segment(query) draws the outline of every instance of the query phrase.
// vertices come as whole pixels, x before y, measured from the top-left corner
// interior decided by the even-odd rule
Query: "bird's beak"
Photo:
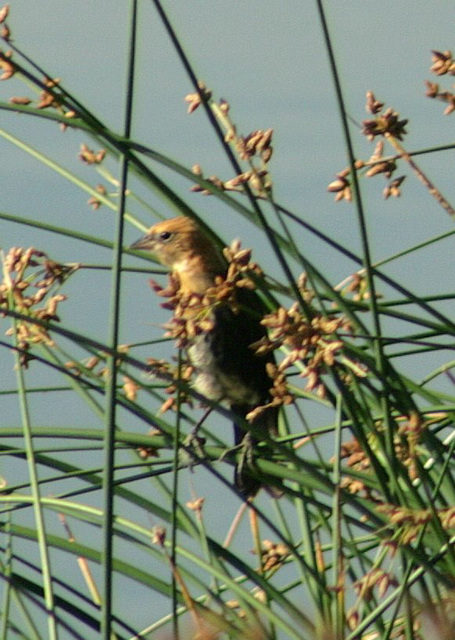
[[[151,250],[153,245],[153,240],[151,236],[152,235],[144,235],[135,242],[130,246],[130,249],[139,250]]]

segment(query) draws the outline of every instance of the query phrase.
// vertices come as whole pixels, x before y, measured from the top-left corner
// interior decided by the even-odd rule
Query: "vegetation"
[[[26,90],[0,106],[33,121],[36,128],[50,125],[79,134],[81,175],[72,172],[40,151],[2,129],[0,135],[57,173],[62,182],[89,193],[91,208],[114,211],[116,223],[105,235],[89,234],[77,218],[63,228],[33,215],[0,213],[4,225],[23,225],[24,247],[4,248],[1,286],[4,421],[0,427],[3,483],[1,490],[1,638],[154,638],[161,631],[167,637],[348,640],[452,638],[455,619],[455,500],[453,350],[455,323],[448,312],[454,293],[420,297],[387,271],[385,267],[446,238],[451,232],[408,246],[379,263],[372,261],[362,190],[365,180],[386,178],[385,199],[393,198],[416,177],[447,215],[454,217],[453,207],[419,165],[419,156],[442,151],[442,146],[412,152],[406,146],[407,119],[381,102],[366,86],[368,115],[360,131],[374,146],[369,160],[357,156],[322,2],[317,3],[333,78],[348,164],[327,187],[356,214],[362,249],[357,253],[310,224],[302,212],[292,211],[275,200],[272,173],[273,129],[259,129],[243,136],[227,101],[198,79],[159,1],[153,3],[194,89],[186,98],[189,113],[202,110],[230,165],[230,177],[207,176],[198,164],[191,169],[134,139],[132,133],[137,47],[137,1],[130,2],[129,58],[124,127],[116,133],[64,84],[28,56],[11,34],[8,6],[1,11],[3,80],[25,82]],[[169,212],[196,218],[223,248],[216,221],[198,210],[204,194],[224,209],[234,222],[254,226],[261,250],[251,253],[235,242],[225,253],[232,268],[232,286],[253,286],[269,310],[263,321],[269,336],[256,348],[275,352],[277,364],[270,369],[273,404],[280,406],[280,437],[257,445],[253,469],[264,483],[281,487],[280,499],[263,491],[247,504],[235,493],[231,471],[242,452],[232,449],[229,412],[220,405],[208,411],[192,388],[184,352],[173,343],[179,335],[157,293],[166,295],[166,273],[147,255],[127,249],[126,235],[131,225],[141,232]],[[36,228],[71,244],[75,257],[84,244],[109,252],[109,263],[57,262],[46,242],[30,248],[26,234]],[[324,256],[316,263],[302,251],[302,237],[316,239],[352,269],[337,283],[325,273]],[[447,51],[433,53],[432,74],[455,76],[455,62]],[[447,115],[454,109],[455,96],[447,89],[429,81],[427,96],[445,102]],[[145,323],[151,338],[130,342],[134,332],[124,321],[132,304],[136,323]],[[105,297],[109,311],[103,330],[91,315],[96,296]],[[200,448],[188,443],[188,435],[197,423],[203,437]],[[111,284],[109,292],[97,289],[99,273]],[[427,367],[423,378],[414,373],[415,360]],[[98,186],[83,177],[87,168],[97,176]],[[148,291],[148,273],[159,279]],[[258,256],[273,256],[274,269]],[[156,307],[156,316],[150,322],[146,310]],[[173,186],[186,184],[186,198]]]

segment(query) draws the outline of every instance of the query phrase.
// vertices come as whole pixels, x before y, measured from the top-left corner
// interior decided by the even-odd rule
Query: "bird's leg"
[[[254,497],[260,487],[260,485],[254,477],[247,470],[254,468],[254,446],[255,440],[250,432],[244,433],[235,423],[234,426],[236,436],[235,440],[236,442],[234,446],[224,451],[219,460],[221,461],[228,455],[234,452],[240,451],[239,458],[235,465],[234,478],[234,482],[237,489],[245,498],[249,499]],[[240,438],[238,433],[245,434]]]
[[[254,497],[261,486],[255,476],[254,470],[255,466],[254,461],[254,447],[257,442],[257,438],[248,430],[244,428],[236,421],[233,423],[235,446],[229,451],[239,451],[239,457],[235,466],[234,477],[234,483],[238,490],[244,497],[249,499]],[[243,419],[247,412],[245,407],[233,406],[233,412]]]
[[[200,428],[212,411],[214,407],[209,407],[204,413],[200,420],[196,424],[191,430],[187,436],[184,441],[184,446],[189,449],[195,453],[197,458],[203,458],[204,456],[203,446],[207,440],[197,434]]]
[[[226,457],[227,456],[232,453],[235,453],[240,450],[243,449],[243,441],[236,443],[235,445],[224,450],[219,459],[221,463]]]
[[[239,461],[237,466],[238,474],[241,476],[244,470],[245,469],[253,466],[254,462],[254,458],[253,454],[254,450],[254,438],[250,432],[246,432],[242,440],[238,443],[237,447],[239,447],[241,451]]]
[[[246,498],[250,500],[254,498],[261,486],[254,474],[254,445],[256,440],[250,432],[247,432],[239,444],[241,451],[238,462],[236,465],[234,478],[235,484],[240,493]]]
[[[205,440],[197,435],[200,428],[205,421],[213,410],[213,406],[209,406],[201,418],[192,429],[190,433],[190,436],[195,439],[198,438],[201,440]]]

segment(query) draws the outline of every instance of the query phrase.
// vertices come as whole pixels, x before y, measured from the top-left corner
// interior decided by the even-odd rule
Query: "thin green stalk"
[[[2,617],[0,632],[1,640],[6,640],[8,634],[10,611],[11,597],[12,585],[11,587],[12,564],[12,539],[10,527],[11,517],[9,514],[4,527],[6,538],[6,543],[5,564],[0,567],[1,572],[5,579],[6,583],[3,596]]]
[[[16,372],[18,387],[18,396],[23,426],[23,432],[32,497],[35,517],[44,591],[44,598],[47,615],[49,640],[57,640],[58,636],[55,615],[55,606],[49,554],[47,544],[45,523],[40,494],[31,427],[22,362],[17,352],[15,356],[16,364]],[[14,320],[14,339],[17,346],[17,324]],[[11,303],[13,303],[11,294]]]
[[[388,285],[400,293],[407,300],[442,322],[451,334],[455,334],[455,323],[449,318],[445,316],[431,306],[420,296],[415,294],[398,282],[385,274],[372,265],[372,272],[379,280]],[[305,219],[300,218],[284,207],[280,206],[280,210],[292,219],[296,223],[309,231],[316,237],[322,240],[329,246],[335,249],[358,265],[363,265],[363,260],[345,246],[340,244],[309,223]],[[380,303],[379,299],[375,302],[379,308]]]
[[[36,159],[44,165],[48,167],[87,193],[101,201],[103,205],[104,205],[111,209],[116,210],[116,206],[110,199],[96,191],[95,189],[59,164],[19,139],[3,129],[0,128],[0,136],[24,151]],[[131,216],[131,222],[133,219]]]
[[[179,627],[178,606],[179,602],[178,597],[178,587],[176,575],[177,567],[177,546],[178,518],[179,502],[178,502],[180,441],[181,412],[180,414],[181,402],[180,388],[177,389],[175,430],[174,439],[173,464],[172,506],[171,507],[171,543],[170,558],[172,569],[172,629],[174,640],[179,640]],[[178,380],[181,380],[182,355],[181,350],[178,351]]]
[[[101,419],[104,414],[102,406],[90,393],[85,380],[81,380],[77,375],[73,378],[70,378],[70,388],[78,395],[82,398],[86,405],[90,407],[94,414]],[[46,354],[48,359],[59,367],[60,367],[63,372],[65,369],[64,364],[55,352],[55,349],[50,348],[45,345],[42,345],[43,350]]]
[[[113,572],[113,543],[114,495],[113,487],[115,456],[115,437],[117,406],[116,398],[117,394],[117,362],[115,354],[117,350],[119,340],[120,318],[120,296],[122,261],[122,251],[125,217],[126,195],[129,161],[126,156],[122,156],[120,167],[120,193],[117,222],[114,243],[111,294],[111,303],[109,337],[109,343],[112,350],[107,362],[109,375],[106,391],[105,454],[103,486],[104,503],[103,540],[103,596],[101,625],[102,637],[106,640],[112,640]],[[128,139],[131,130],[136,48],[137,10],[137,0],[132,0],[130,8],[129,61],[126,96],[124,134]]]
[[[12,593],[12,597],[17,608],[25,624],[28,629],[29,637],[35,640],[43,640],[43,637],[39,631],[35,623],[34,616],[27,609],[23,601],[24,600],[23,595],[16,586],[12,588],[9,581],[5,591],[5,596],[4,601],[6,606],[6,598],[11,597],[11,596],[7,591]],[[9,618],[9,607],[5,606],[2,611],[3,618],[2,623],[1,636],[2,640],[7,640],[10,636],[9,631],[11,627],[11,622]],[[10,569],[0,564],[0,570],[3,576],[7,577],[8,580],[13,579],[13,574]],[[12,558],[8,558],[7,562],[11,562]],[[8,553],[11,549],[7,549]]]
[[[322,0],[317,0],[317,5],[333,78],[348,157],[351,170],[353,190],[354,192],[363,252],[363,259],[370,296],[371,312],[374,329],[373,345],[376,361],[376,365],[381,378],[386,375],[388,367],[381,340],[381,325],[371,259],[366,219],[355,163],[355,157],[341,83],[336,62]],[[393,438],[394,431],[392,422],[390,418],[390,409],[388,399],[388,390],[385,384],[382,384],[382,394],[383,418],[386,429],[386,439],[389,459],[392,461],[395,457]],[[392,475],[390,482],[391,487],[397,490],[394,476]]]
[[[344,551],[341,534],[341,529],[343,518],[343,514],[340,496],[341,468],[341,454],[342,432],[341,426],[342,418],[342,398],[340,394],[337,397],[337,413],[335,423],[334,461],[333,482],[335,489],[333,498],[332,517],[332,546],[333,568],[333,583],[334,593],[332,615],[332,622],[335,638],[339,640],[343,639],[343,633],[345,621],[345,581],[344,577],[345,569]]]
[[[302,538],[303,554],[306,566],[312,570],[303,572],[304,581],[312,598],[317,607],[318,612],[322,612],[325,600],[326,592],[325,575],[320,573],[317,560],[317,554],[316,545],[311,527],[311,512],[306,498],[309,491],[305,492],[301,489],[301,497],[295,499],[295,505],[296,515],[298,519]]]
[[[18,224],[48,232],[72,238],[106,248],[112,249],[112,242],[107,240],[101,239],[85,233],[62,227],[57,226],[39,221],[34,219],[8,214],[4,212],[0,212],[0,220],[4,220],[8,222],[12,222]]]

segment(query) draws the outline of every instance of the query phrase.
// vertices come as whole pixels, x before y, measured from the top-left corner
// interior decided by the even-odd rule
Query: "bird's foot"
[[[197,429],[192,429],[184,441],[184,447],[190,449],[199,457],[204,457],[203,447],[207,440],[203,437],[198,435]]]
[[[184,440],[182,448],[180,452],[180,459],[183,464],[191,469],[200,460],[204,459],[205,455],[203,447],[207,439],[197,435],[197,430],[193,429]]]
[[[233,453],[237,453],[242,447],[242,443],[239,443],[239,444],[224,450],[222,454],[220,455],[219,459],[220,463],[224,461],[226,457]]]
[[[261,488],[265,489],[271,498],[280,498],[284,493],[283,488],[279,486],[270,486],[270,483],[265,484],[259,479],[257,466],[255,462],[254,449],[255,439],[251,433],[247,433],[236,448],[241,447],[241,453],[235,469],[234,481],[239,492],[246,500],[250,501],[254,498]]]
[[[250,433],[246,433],[239,445],[240,449],[240,454],[238,462],[235,468],[235,474],[234,478],[235,484],[239,492],[247,499],[251,499],[256,495],[262,485],[255,476],[254,447],[255,440]]]
[[[254,440],[251,433],[246,433],[243,439],[238,446],[240,447],[240,456],[239,460],[237,464],[236,474],[239,478],[243,477],[248,470],[254,468]]]

